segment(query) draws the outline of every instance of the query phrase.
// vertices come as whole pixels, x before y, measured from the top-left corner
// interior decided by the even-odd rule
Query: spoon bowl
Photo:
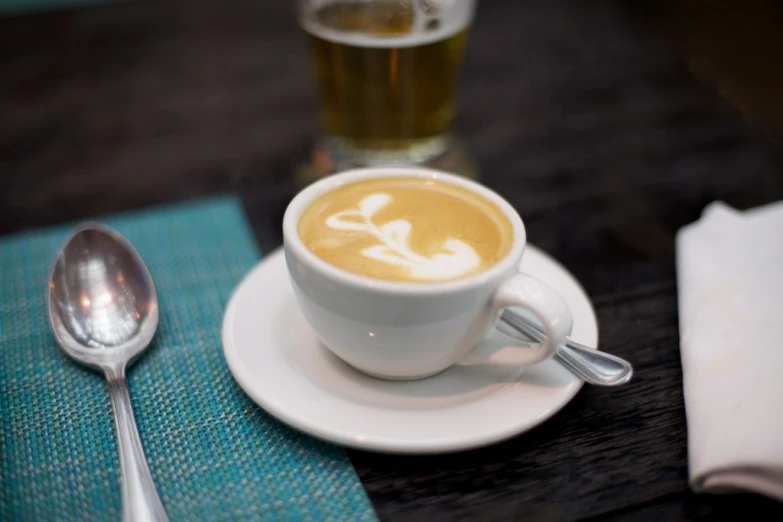
[[[87,224],[78,228],[67,241],[54,262],[49,282],[48,303],[49,317],[53,332],[59,344],[70,357],[89,366],[102,369],[107,365],[130,362],[146,348],[154,336],[159,320],[155,287],[151,275],[140,257],[125,239],[107,227],[99,224]]]
[[[54,337],[65,353],[78,362],[103,372],[108,382],[118,439],[118,449],[122,482],[122,521],[167,522],[168,518],[156,490],[143,450],[133,414],[125,375],[127,366],[147,348],[155,333],[159,318],[157,297],[152,278],[142,259],[130,244],[116,232],[101,224],[89,223],[77,228],[57,254],[50,273],[47,295],[48,316]]]

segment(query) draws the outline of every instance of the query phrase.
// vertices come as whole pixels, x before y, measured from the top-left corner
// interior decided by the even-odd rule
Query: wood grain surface
[[[679,227],[696,219],[707,203],[718,199],[742,209],[783,198],[780,151],[729,102],[689,73],[685,59],[650,27],[637,4],[616,1],[536,0],[481,0],[460,79],[458,132],[480,160],[482,182],[502,193],[525,218],[530,241],[556,257],[579,278],[595,304],[600,323],[601,347],[633,361],[637,373],[633,383],[617,391],[586,387],[563,411],[537,429],[497,445],[459,454],[424,457],[393,457],[353,451],[350,456],[382,521],[478,520],[575,521],[783,520],[782,505],[754,495],[693,495],[687,488],[685,415],[682,394],[673,239]],[[294,22],[293,2],[266,0],[160,0],[128,2],[0,19],[0,234],[214,193],[235,192],[241,196],[262,250],[279,247],[281,214],[297,188],[291,176],[317,132],[317,94],[305,40]]]

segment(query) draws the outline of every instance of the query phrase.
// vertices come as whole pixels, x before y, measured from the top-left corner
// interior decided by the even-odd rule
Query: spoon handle
[[[122,508],[122,522],[168,522],[168,518],[157,492],[145,457],[135,422],[126,381],[124,368],[105,370],[110,392],[118,438],[118,448],[121,476]]]
[[[627,383],[632,378],[633,372],[632,366],[628,361],[613,355],[593,349],[569,339],[566,344],[559,347],[553,357],[557,361],[578,377],[590,384],[601,386],[617,386]],[[506,309],[502,314],[499,324],[499,330],[508,335],[512,335],[520,333],[538,342],[544,339],[545,333],[539,326],[530,322],[523,317]]]

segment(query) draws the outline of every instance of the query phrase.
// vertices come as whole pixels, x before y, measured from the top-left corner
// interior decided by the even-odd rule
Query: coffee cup
[[[351,170],[331,175],[306,187],[290,202],[283,219],[284,251],[290,279],[299,307],[321,342],[340,359],[362,372],[380,378],[402,380],[424,378],[438,373],[466,358],[491,332],[505,307],[523,308],[539,321],[547,335],[544,342],[532,345],[519,340],[508,363],[529,366],[547,360],[572,331],[571,311],[559,295],[540,280],[517,271],[527,240],[522,218],[500,195],[476,182],[440,171],[420,168],[387,167]]]

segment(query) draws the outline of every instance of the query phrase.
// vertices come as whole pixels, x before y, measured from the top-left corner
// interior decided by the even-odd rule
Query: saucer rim
[[[528,417],[521,421],[510,420],[505,427],[487,434],[439,439],[429,438],[418,441],[404,440],[375,436],[365,437],[360,440],[338,429],[313,422],[309,423],[299,415],[292,414],[266,398],[251,385],[255,377],[241,363],[235,341],[233,325],[241,291],[257,273],[276,263],[281,263],[286,271],[283,247],[279,247],[266,255],[253,266],[236,286],[227,304],[223,319],[221,336],[224,356],[232,376],[240,387],[254,402],[268,413],[295,430],[324,441],[345,447],[365,451],[392,454],[418,455],[452,453],[486,446],[506,440],[535,428],[550,418],[570,403],[585,383],[576,377],[562,389],[562,395],[555,406],[543,410],[540,414]],[[585,297],[594,327],[597,347],[600,334],[594,307],[583,287],[568,270],[546,253],[532,245],[528,244],[525,252],[533,251],[547,262],[555,265]]]

